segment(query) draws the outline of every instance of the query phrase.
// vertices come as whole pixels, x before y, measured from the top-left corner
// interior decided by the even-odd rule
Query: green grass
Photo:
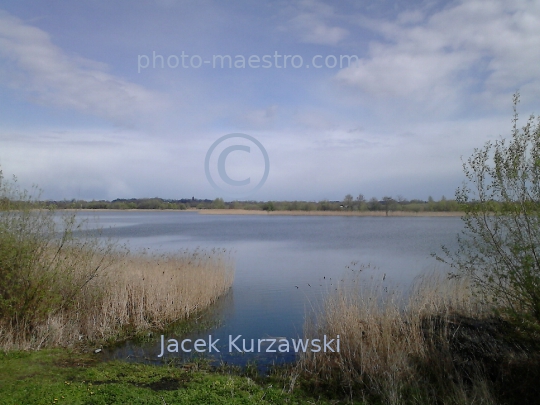
[[[291,395],[275,381],[267,380],[257,382],[248,377],[216,371],[194,364],[189,367],[178,367],[169,365],[159,366],[136,364],[118,361],[110,362],[100,362],[99,355],[79,353],[57,349],[32,352],[12,352],[0,354],[0,405],[43,404],[100,404],[168,404],[338,404],[338,401],[329,401],[313,398],[304,392],[295,390]]]

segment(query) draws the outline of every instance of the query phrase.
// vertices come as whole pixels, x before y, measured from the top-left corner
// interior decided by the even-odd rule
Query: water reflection
[[[452,249],[455,245],[455,235],[463,228],[459,218],[386,217],[290,217],[268,216],[208,216],[182,212],[138,212],[100,212],[98,221],[104,229],[103,236],[117,238],[135,249],[144,247],[154,251],[172,252],[189,248],[223,248],[231,250],[236,261],[235,280],[231,292],[217,302],[212,311],[202,322],[220,322],[215,327],[185,335],[164,334],[167,338],[198,339],[219,338],[222,345],[227,345],[229,335],[252,339],[274,337],[301,338],[306,313],[318,309],[325,295],[335,290],[339,282],[363,264],[371,263],[372,267],[363,271],[356,282],[375,283],[383,282],[390,288],[406,288],[419,273],[435,269],[444,270],[429,254],[439,251],[442,243]],[[108,357],[158,363],[171,358],[190,360],[191,356],[182,353],[166,354],[159,360],[160,338],[158,334],[143,344],[128,343],[118,348],[106,351]],[[230,353],[226,350],[220,353],[216,360],[236,364],[251,362],[267,363],[294,360],[294,353]],[[92,224],[94,213],[82,213],[81,217],[89,218]]]

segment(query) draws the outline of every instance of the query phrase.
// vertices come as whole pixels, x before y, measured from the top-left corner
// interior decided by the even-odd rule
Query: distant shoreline
[[[380,217],[385,217],[386,215],[385,211],[265,211],[253,210],[231,209],[209,209],[205,210],[195,210],[203,215],[250,215],[305,216],[357,216]],[[397,211],[389,211],[388,216],[393,217],[459,217],[465,214],[462,212],[431,212],[427,211],[423,212]]]
[[[202,215],[254,215],[277,216],[348,216],[371,217],[385,217],[387,212],[383,211],[286,211],[273,211],[255,210],[233,209],[188,209],[184,210],[172,209],[83,209],[65,209],[63,211],[105,212],[188,212],[192,213],[195,212]],[[406,211],[389,211],[388,217],[461,217],[465,213],[456,211],[447,212],[443,211],[439,212],[429,211],[418,212]]]

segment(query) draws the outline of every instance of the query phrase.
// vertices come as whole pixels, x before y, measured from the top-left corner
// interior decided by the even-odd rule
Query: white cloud
[[[289,20],[285,27],[281,27],[283,30],[293,32],[298,36],[301,42],[324,45],[336,45],[346,38],[349,34],[348,30],[336,25],[331,25],[327,21],[335,18],[333,8],[323,3],[316,0],[305,0],[298,3],[297,15]]]
[[[347,125],[334,129],[307,131],[292,130],[251,132],[267,149],[270,159],[270,174],[266,184],[254,198],[262,200],[342,198],[346,193],[364,192],[368,196],[401,193],[410,198],[426,198],[430,194],[451,196],[463,178],[459,156],[469,157],[474,147],[480,146],[487,140],[510,134],[511,124],[508,115],[495,119],[491,118],[458,121],[452,120],[410,125],[407,129],[413,135],[402,135],[369,129],[352,131]],[[161,138],[149,139],[142,133],[123,130],[88,130],[74,131],[28,130],[10,131],[0,129],[0,165],[7,177],[12,173],[16,173],[25,188],[35,182],[46,191],[44,197],[57,199],[68,198],[105,199],[140,197],[185,198],[193,195],[203,198],[214,198],[219,196],[206,180],[203,162],[209,146],[223,134],[219,132],[203,134],[181,142]]]
[[[290,26],[294,28],[298,33],[302,42],[309,43],[327,45],[335,45],[337,44],[348,35],[348,31],[340,27],[335,26],[333,27],[328,25],[317,16],[313,14],[309,14],[301,14],[289,21]]]
[[[0,167],[8,177],[12,174],[16,174],[23,188],[29,189],[32,184],[38,184],[44,191],[44,198],[61,199],[65,198],[108,199],[127,197],[153,197],[157,195],[167,198],[192,194],[196,188],[206,184],[203,164],[207,146],[184,142],[181,146],[173,140],[149,138],[143,133],[124,129],[112,130],[83,130],[53,131],[45,129],[12,131],[0,130],[0,142],[2,146],[0,158]]]
[[[248,128],[251,130],[272,128],[277,118],[278,112],[278,105],[272,105],[264,109],[251,110],[242,115],[238,117],[235,123],[243,128]]]
[[[162,109],[166,103],[163,96],[108,73],[104,64],[69,55],[53,44],[48,34],[42,30],[28,25],[5,12],[0,11],[0,81],[16,89],[24,90],[29,99],[41,104],[65,107],[104,118],[117,124],[132,125],[144,117]]]
[[[481,0],[466,0],[432,14],[429,18],[423,18],[421,13],[408,12],[399,16],[393,23],[363,19],[361,25],[379,33],[383,39],[371,44],[369,55],[355,65],[340,71],[336,77],[339,82],[349,87],[358,89],[367,95],[398,98],[429,104],[435,102],[442,109],[448,110],[459,105],[467,107],[462,98],[474,95],[470,99],[477,103],[482,102],[489,106],[506,107],[510,101],[509,94],[521,87],[525,99],[540,90],[540,29],[540,3],[527,1]],[[501,99],[505,104],[499,105]]]
[[[416,24],[421,22],[425,17],[424,13],[420,10],[413,10],[411,11],[406,11],[399,14],[398,19],[397,19],[400,24]]]
[[[322,132],[331,131],[340,128],[335,118],[331,114],[324,110],[314,109],[304,109],[297,112],[294,116],[294,123],[303,129],[307,129],[311,131]]]

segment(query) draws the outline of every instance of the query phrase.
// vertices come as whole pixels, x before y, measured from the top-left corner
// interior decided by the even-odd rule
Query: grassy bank
[[[36,405],[63,404],[75,405],[82,404],[105,404],[109,405],[144,404],[168,405],[217,404],[306,404],[335,405],[339,402],[318,399],[298,390],[292,393],[287,392],[275,381],[258,382],[246,375],[233,375],[226,369],[212,369],[202,364],[192,363],[179,367],[174,365],[154,366],[121,362],[101,362],[98,355],[81,354],[65,350],[45,350],[36,352],[22,352],[0,353],[0,404],[5,405],[36,404]]]
[[[205,363],[169,364],[154,366],[121,362],[102,362],[99,354],[86,354],[71,350],[12,351],[0,354],[0,404],[126,404],[189,404],[194,403],[219,404],[534,404],[539,396],[540,361],[535,340],[523,335],[513,326],[493,315],[492,308],[472,295],[468,284],[431,276],[420,280],[410,295],[401,296],[383,284],[357,283],[361,277],[346,280],[326,300],[323,307],[308,319],[305,330],[306,338],[341,335],[340,353],[306,353],[294,364],[280,368],[269,377],[257,376],[252,369],[214,368]]]
[[[291,386],[297,385],[332,398],[345,398],[379,404],[506,404],[537,403],[540,392],[537,382],[540,375],[540,357],[536,337],[520,334],[519,328],[494,315],[493,309],[471,293],[470,285],[465,281],[452,281],[432,275],[420,280],[410,295],[402,297],[381,284],[352,283],[350,278],[326,299],[323,308],[310,318],[305,328],[306,337],[341,336],[341,349],[339,353],[307,353],[287,372]]]

